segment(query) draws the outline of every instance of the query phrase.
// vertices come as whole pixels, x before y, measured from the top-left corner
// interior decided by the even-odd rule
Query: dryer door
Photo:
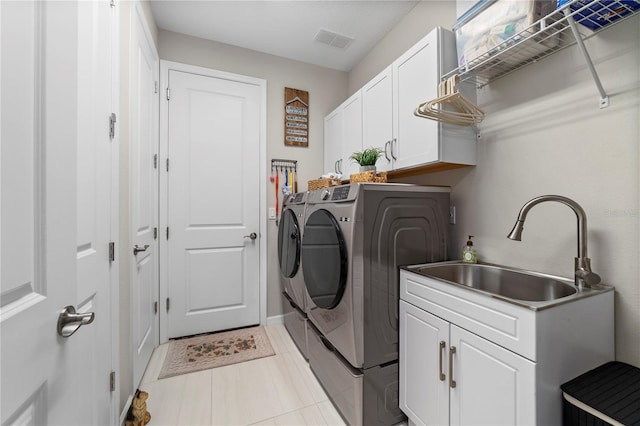
[[[322,309],[331,309],[337,306],[343,295],[347,279],[348,264],[346,243],[338,223],[334,216],[326,210],[320,209],[310,214],[305,225],[302,245],[303,265],[303,272],[308,293],[314,304]]]
[[[278,231],[278,253],[280,269],[283,276],[290,278],[294,277],[299,269],[300,261],[300,252],[301,248],[300,241],[300,228],[295,213],[289,209],[284,209]]]

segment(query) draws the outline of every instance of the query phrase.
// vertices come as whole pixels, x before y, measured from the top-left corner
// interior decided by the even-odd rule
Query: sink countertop
[[[539,272],[530,271],[502,265],[482,262],[475,264],[465,263],[456,259],[456,261],[450,261],[403,266],[401,269],[444,283],[468,290],[491,298],[499,300],[535,311],[546,309],[603,293],[614,290],[614,287],[606,284],[599,284],[590,288],[576,288],[572,279]],[[471,267],[480,267],[497,268],[510,272],[554,280],[571,286],[576,291],[572,294],[550,300],[537,301],[525,300],[513,298],[476,288],[460,283],[429,274],[428,269],[446,265],[468,265]]]

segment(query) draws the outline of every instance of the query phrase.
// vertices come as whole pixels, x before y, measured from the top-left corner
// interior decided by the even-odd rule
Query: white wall
[[[452,0],[423,1],[417,3],[413,10],[395,26],[365,58],[353,68],[349,74],[349,95],[353,94],[372,78],[385,68],[427,34],[435,27],[439,26],[450,29],[456,18],[456,2]]]
[[[318,178],[323,172],[323,117],[345,99],[347,92],[347,73],[328,69],[254,51],[162,30],[159,33],[159,53],[161,59],[195,65],[260,78],[267,80],[267,147],[268,169],[271,158],[298,160],[299,191],[304,191],[308,180]],[[284,86],[309,91],[310,117],[309,148],[284,146]],[[283,312],[279,269],[277,258],[277,228],[274,221],[269,220],[267,232],[267,316],[279,315]],[[267,186],[267,207],[275,205],[274,186],[270,182]]]
[[[580,203],[588,215],[588,241],[593,270],[601,275],[604,282],[616,287],[616,359],[640,367],[640,232],[639,196],[640,86],[640,15],[600,33],[586,43],[611,103],[607,109],[598,109],[599,96],[582,56],[575,46],[555,54],[495,82],[478,91],[478,104],[487,111],[487,119],[480,125],[481,137],[478,143],[478,163],[476,167],[404,179],[407,182],[452,185],[452,203],[457,207],[457,223],[454,227],[452,255],[458,257],[469,233],[474,235],[480,260],[571,277],[576,249],[576,217],[568,207],[555,203],[537,205],[529,214],[521,243],[506,239],[522,205],[531,198],[545,194],[557,194],[569,197]]]

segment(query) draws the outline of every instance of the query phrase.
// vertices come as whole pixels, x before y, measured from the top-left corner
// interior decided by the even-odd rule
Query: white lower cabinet
[[[562,422],[562,397],[560,385],[614,358],[614,291],[607,291],[538,309],[532,309],[457,285],[451,284],[406,270],[400,269],[399,349],[399,394],[400,408],[414,425],[529,425],[560,426]]]
[[[510,425],[535,424],[535,363],[406,302],[400,301],[400,406],[414,425]]]

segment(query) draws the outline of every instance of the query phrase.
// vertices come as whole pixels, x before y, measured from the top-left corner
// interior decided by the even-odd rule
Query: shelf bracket
[[[579,33],[574,20],[569,9],[565,8],[563,11],[577,44],[583,55],[599,92],[600,94],[600,100],[599,105],[601,109],[609,106],[609,98],[602,85],[591,58],[584,44],[584,41]]]

